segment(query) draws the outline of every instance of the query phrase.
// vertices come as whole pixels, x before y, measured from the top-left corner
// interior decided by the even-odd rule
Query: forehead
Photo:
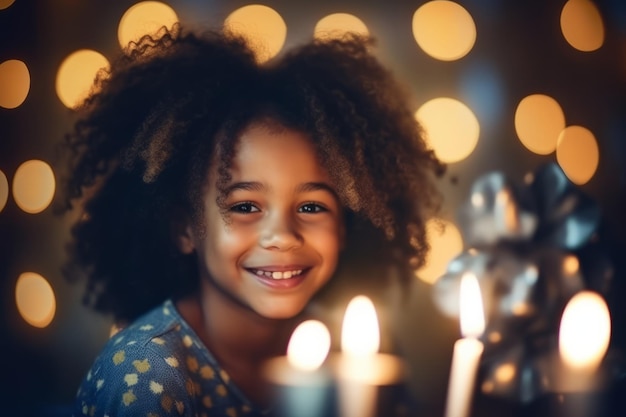
[[[311,140],[305,133],[278,124],[256,123],[244,129],[239,137],[231,165],[231,173],[233,181],[252,180],[251,176],[264,176],[270,178],[282,176],[297,178],[312,177],[308,180],[328,180],[328,174],[320,162],[315,146]]]

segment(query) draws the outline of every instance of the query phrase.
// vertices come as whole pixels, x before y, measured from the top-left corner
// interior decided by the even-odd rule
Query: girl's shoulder
[[[172,301],[168,300],[149,311],[115,333],[106,343],[95,362],[92,370],[99,366],[105,369],[118,367],[125,368],[141,373],[142,366],[136,363],[146,363],[143,368],[152,369],[167,365],[178,368],[179,363],[191,354],[196,353],[204,347],[178,312]]]
[[[172,301],[169,299],[160,304],[142,315],[129,324],[123,327],[110,338],[105,349],[110,346],[123,345],[131,346],[137,344],[144,346],[150,342],[158,344],[158,339],[156,343],[152,340],[160,336],[169,334],[181,327],[184,321],[177,311]]]
[[[159,415],[164,412],[176,411],[176,403],[179,409],[189,407],[185,386],[187,369],[181,366],[180,353],[183,342],[173,335],[180,322],[176,312],[171,310],[171,302],[165,302],[142,316],[113,335],[104,346],[80,385],[75,402],[75,415],[142,415],[153,412]]]
[[[229,415],[233,414],[253,416],[262,414],[239,390],[181,315],[171,301],[166,301],[137,319],[110,338],[95,361],[81,384],[76,398],[74,415],[102,416],[106,415],[129,416],[154,414],[164,416],[200,412],[219,415]]]
[[[168,300],[145,314],[110,338],[81,384],[76,400],[75,415],[116,415],[120,416],[141,415],[184,415],[190,411],[226,410],[232,408],[240,413],[247,414],[253,411],[248,401],[240,395],[216,360],[181,316],[172,302]]]

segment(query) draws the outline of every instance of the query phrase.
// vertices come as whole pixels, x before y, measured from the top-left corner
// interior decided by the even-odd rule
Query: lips
[[[289,266],[267,266],[255,268],[246,268],[246,270],[256,278],[259,282],[268,287],[279,290],[285,290],[297,287],[305,280],[308,272],[311,268],[300,265],[291,265]]]

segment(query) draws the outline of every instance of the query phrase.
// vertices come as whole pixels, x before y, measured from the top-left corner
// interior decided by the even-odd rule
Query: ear
[[[193,253],[195,249],[195,241],[191,222],[185,214],[184,215],[181,209],[174,218],[170,227],[172,239],[180,252],[185,255]]]

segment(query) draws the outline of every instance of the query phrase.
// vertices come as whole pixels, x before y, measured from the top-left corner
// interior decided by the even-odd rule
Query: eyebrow
[[[238,190],[247,191],[260,191],[264,189],[264,185],[258,182],[238,182],[230,185],[225,189],[224,195],[227,196]]]
[[[332,186],[324,182],[307,182],[299,185],[296,189],[296,193],[302,193],[324,190],[338,199],[338,195]],[[230,185],[225,189],[225,195],[227,196],[236,191],[242,190],[243,191],[262,191],[266,188],[265,185],[259,182],[238,182]]]
[[[331,194],[335,197],[338,198],[336,191],[328,184],[324,182],[308,182],[299,185],[295,191],[299,193],[306,192],[321,191],[319,190],[325,191]]]

